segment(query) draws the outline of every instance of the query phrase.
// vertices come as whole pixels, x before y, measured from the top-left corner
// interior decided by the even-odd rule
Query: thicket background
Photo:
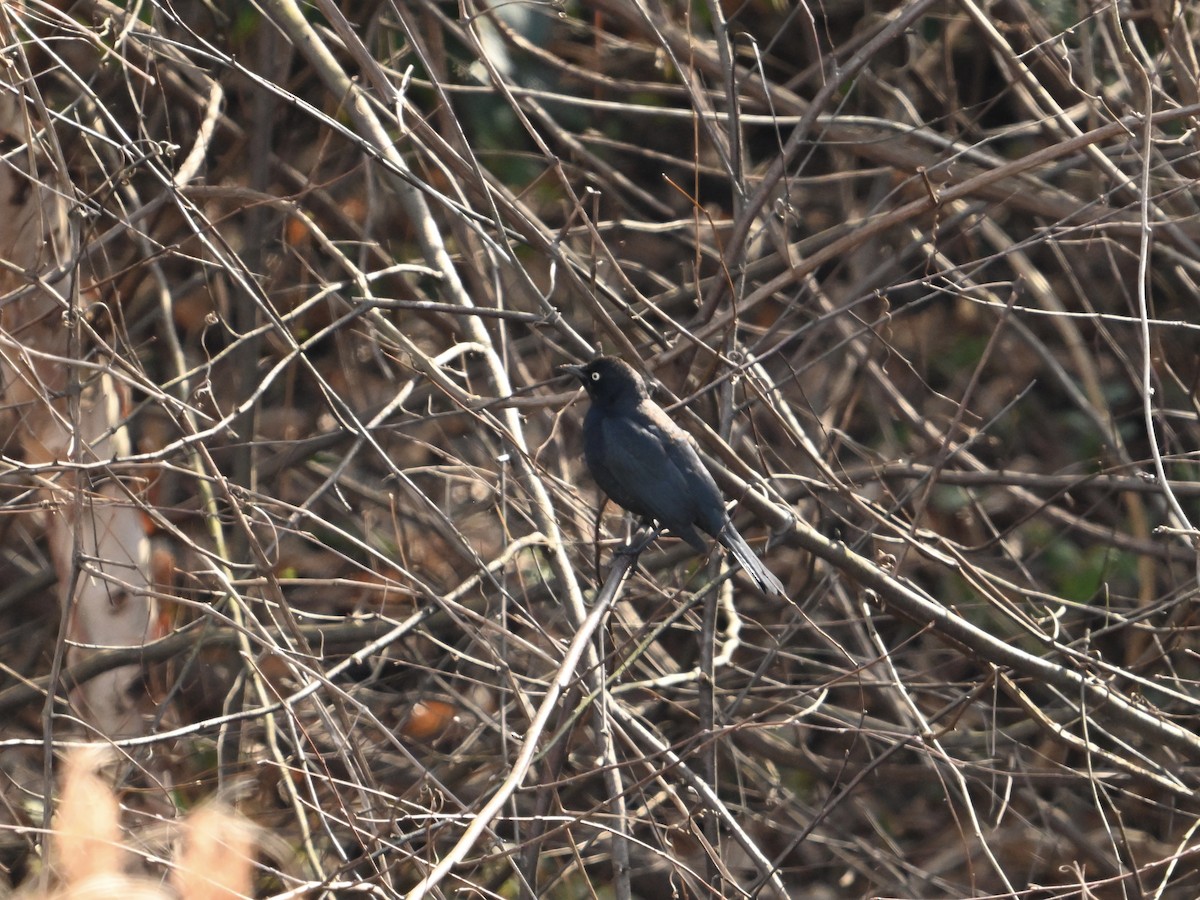
[[[119,780],[130,836],[153,870],[159,822],[219,794],[263,827],[260,894],[596,897],[1196,897],[1198,703],[1195,639],[1200,231],[1196,190],[1200,13],[1190,4],[926,0],[894,4],[748,2],[190,2],[9,5],[8,78],[35,77],[69,168],[83,244],[81,299],[97,336],[87,358],[107,360],[131,387],[130,423],[154,541],[163,639],[145,651],[148,739],[127,743]],[[611,506],[597,532],[598,497],[580,462],[581,392],[555,370],[601,349],[639,365],[718,469],[739,526],[789,588],[791,603],[773,602],[676,541],[660,541],[595,605],[625,527]],[[33,868],[47,767],[39,695],[13,688],[47,685],[59,621],[37,514],[21,490],[22,460],[9,449],[3,461],[14,500],[3,517],[4,849],[14,883]]]

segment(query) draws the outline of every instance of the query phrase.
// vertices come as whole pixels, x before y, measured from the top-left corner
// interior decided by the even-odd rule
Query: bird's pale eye
[[[598,382],[602,376],[597,372],[592,372],[591,377],[594,382]]]

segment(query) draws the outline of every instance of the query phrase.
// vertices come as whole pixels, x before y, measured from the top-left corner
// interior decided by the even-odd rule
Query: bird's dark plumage
[[[708,548],[700,532],[712,536],[730,551],[750,577],[768,594],[785,595],[783,585],[763,564],[739,534],[729,518],[718,486],[700,459],[690,435],[673,423],[665,411],[651,399],[643,380],[633,368],[615,357],[599,357],[586,365],[562,367],[581,381],[592,401],[583,426],[585,460],[597,484],[608,497],[643,520],[657,522],[702,553]]]

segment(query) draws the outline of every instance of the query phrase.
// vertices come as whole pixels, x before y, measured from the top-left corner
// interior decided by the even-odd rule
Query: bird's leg
[[[642,525],[650,527],[650,531],[644,536],[626,543],[627,544],[615,552],[637,556],[657,538],[665,529],[661,526],[654,526],[653,523],[642,521]]]

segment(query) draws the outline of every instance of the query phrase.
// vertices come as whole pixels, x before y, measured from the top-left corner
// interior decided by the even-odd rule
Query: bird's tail
[[[745,571],[765,594],[778,596],[787,596],[783,585],[758,557],[741,536],[732,523],[727,523],[719,537],[719,542],[728,549]]]

